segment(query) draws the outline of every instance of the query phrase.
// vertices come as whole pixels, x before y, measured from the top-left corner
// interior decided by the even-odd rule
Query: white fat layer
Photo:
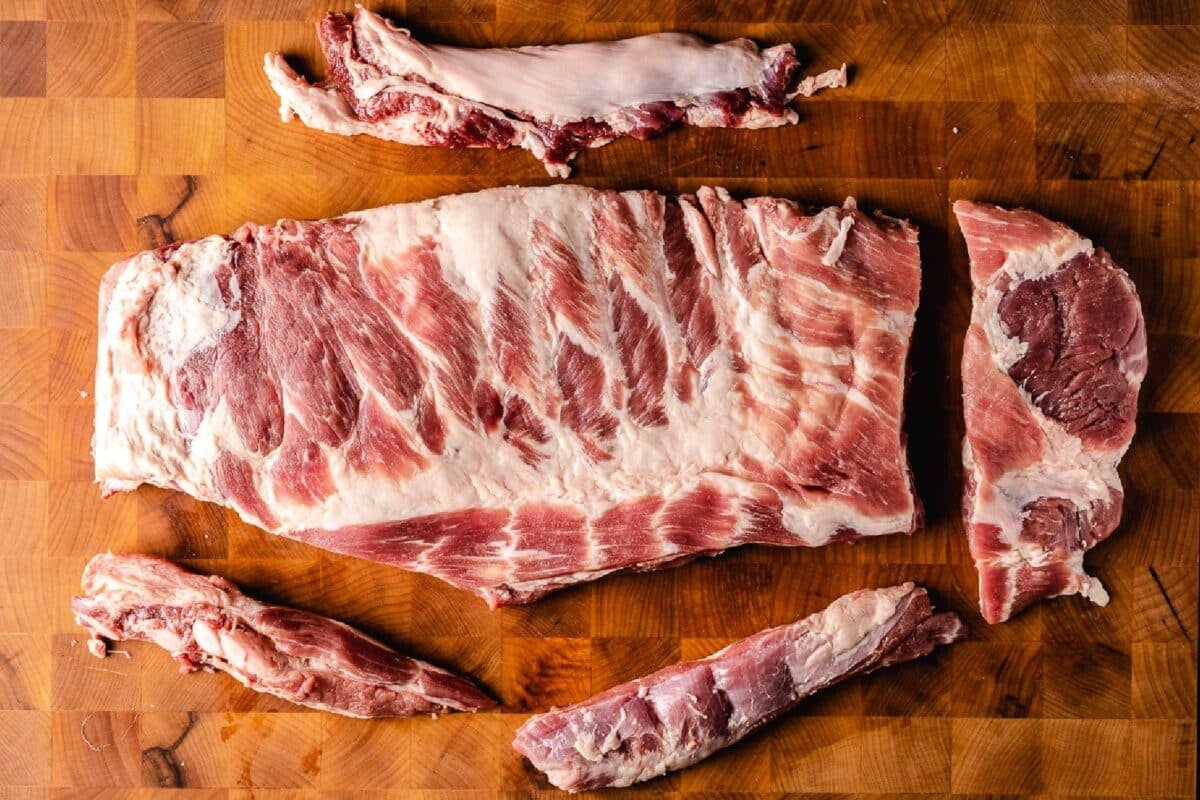
[[[436,101],[423,109],[391,114],[377,121],[361,121],[336,88],[310,85],[274,52],[264,56],[264,71],[281,102],[280,115],[285,123],[298,115],[307,126],[338,135],[366,134],[403,144],[445,146],[445,133],[456,130],[468,116],[480,114],[505,123],[512,131],[509,144],[526,149],[545,163],[547,144],[541,126],[591,120],[608,125],[612,135],[591,140],[589,147],[600,147],[644,124],[632,110],[645,103],[666,102],[684,108],[687,124],[709,127],[727,127],[727,113],[713,104],[695,102],[715,92],[760,86],[769,67],[788,44],[762,51],[745,38],[713,46],[685,33],[660,33],[623,40],[544,47],[473,49],[423,44],[370,11],[361,11],[353,22],[361,44],[370,47],[388,74],[348,61],[355,99],[364,101],[394,93],[424,97]],[[770,128],[798,122],[796,111],[752,108],[737,119],[738,128]],[[789,95],[788,100],[847,84],[846,66],[804,78]],[[544,163],[548,174],[566,178],[571,170],[564,164]]]
[[[183,421],[168,388],[167,376],[186,356],[175,337],[202,343],[230,324],[236,313],[218,309],[219,293],[213,294],[216,269],[226,261],[229,244],[225,238],[213,236],[180,246],[166,261],[147,251],[111,269],[107,281],[115,277],[107,307],[101,310],[95,401],[95,434],[92,447],[97,477],[108,491],[126,490],[144,482],[177,487],[204,499],[220,497],[212,484],[211,461],[190,451],[180,432]],[[209,449],[215,459],[218,441],[224,440],[234,452],[245,450],[230,423],[222,426]],[[169,298],[184,305],[184,312],[196,315],[195,325],[171,314],[164,301]],[[220,422],[219,413],[201,419],[202,430]],[[201,449],[208,442],[201,436]]]
[[[1011,471],[989,481],[979,472],[968,436],[963,447],[965,469],[974,475],[977,489],[969,500],[968,523],[997,526],[1005,543],[1012,548],[989,562],[1010,567],[1007,616],[1016,593],[1014,582],[1017,568],[1024,564],[1036,567],[1045,565],[1055,557],[1037,544],[1021,540],[1020,535],[1026,515],[1022,508],[1042,498],[1061,498],[1082,509],[1110,501],[1110,492],[1122,489],[1116,468],[1128,447],[1128,442],[1114,449],[1085,448],[1081,440],[1044,414],[1024,388],[1013,384],[1031,410],[1046,444],[1037,463],[1028,467]],[[1095,252],[1091,241],[1063,227],[1059,237],[1022,250],[1010,250],[1001,268],[983,285],[975,285],[971,324],[984,331],[992,365],[1008,379],[1008,371],[1026,354],[1029,344],[1005,333],[998,308],[1007,291],[1023,281],[1047,277],[1079,254],[1090,256]],[[1074,578],[1063,594],[1078,593],[1104,606],[1110,597],[1097,579],[1086,574],[1083,567],[1083,551],[1075,551],[1066,563]]]
[[[412,146],[440,146],[445,132],[455,130],[468,114],[475,112],[503,121],[513,129],[512,145],[526,149],[539,159],[545,158],[546,145],[535,123],[508,117],[503,110],[439,93],[423,83],[396,79],[376,80],[363,85],[369,90],[404,93],[434,99],[437,110],[394,114],[377,121],[367,121],[357,118],[338,88],[310,84],[291,69],[281,55],[270,53],[264,57],[264,70],[273,89],[280,98],[280,118],[286,123],[298,116],[306,126],[325,132],[344,136],[367,135]],[[548,174],[564,178],[571,173],[568,166],[560,164],[545,164]],[[602,145],[607,141],[596,141],[592,146]]]
[[[303,80],[292,70],[283,57],[277,54],[267,54],[264,59],[264,70],[272,87],[281,100],[280,117],[283,122],[288,122],[298,115],[307,126],[326,132],[347,135],[370,133],[371,126],[354,118],[344,99],[336,88],[314,86]]]
[[[186,643],[182,638],[166,626],[153,629],[150,633],[150,640],[155,644],[170,653],[175,654],[181,652],[184,648]]]
[[[875,365],[837,348],[804,347],[786,335],[769,311],[732,286],[732,279],[701,252],[701,260],[714,283],[723,342],[704,364],[702,390],[687,404],[680,402],[668,381],[663,402],[669,424],[645,427],[632,420],[627,407],[613,411],[619,422],[614,438],[605,445],[614,457],[594,464],[582,448],[577,434],[541,407],[558,396],[553,370],[557,336],[567,336],[602,359],[610,378],[622,375],[607,309],[601,312],[600,345],[566,324],[557,334],[533,331],[534,395],[529,387],[507,386],[490,358],[481,356],[482,379],[502,392],[522,393],[540,415],[552,440],[539,448],[547,457],[536,469],[522,461],[518,450],[462,421],[437,396],[447,434],[444,455],[429,457],[429,467],[412,479],[401,481],[352,469],[345,448],[324,448],[336,490],[316,505],[295,501],[277,494],[269,473],[276,457],[253,454],[238,434],[225,398],[201,418],[193,436],[185,437],[166,379],[184,356],[180,341],[204,343],[233,318],[213,308],[212,277],[227,256],[219,237],[181,246],[167,265],[146,253],[110,273],[117,276],[100,327],[94,451],[98,479],[111,491],[145,482],[177,488],[202,499],[231,504],[215,487],[215,464],[226,453],[248,462],[254,484],[283,532],[382,523],[461,508],[511,508],[514,500],[570,505],[591,517],[640,495],[682,498],[702,481],[734,496],[749,496],[760,485],[730,474],[745,455],[771,465],[779,461],[779,435],[792,441],[784,448],[803,449],[808,426],[831,425],[842,402],[870,406],[862,392],[839,382],[828,367],[854,361],[855,384],[892,365]],[[423,240],[436,243],[445,278],[485,319],[500,280],[538,320],[529,277],[529,243],[533,221],[541,221],[574,248],[586,276],[597,272],[588,212],[597,195],[581,187],[564,185],[542,189],[507,188],[367,211],[354,216],[365,270],[382,269]],[[888,514],[866,514],[835,497],[799,501],[787,496],[782,520],[799,544],[821,545],[842,528],[870,536],[910,529],[913,511],[910,506]],[[741,375],[759,402],[792,408],[797,401],[764,376],[770,365],[766,342],[789,348],[802,360],[806,373],[798,425],[786,431],[764,430],[760,415],[733,401],[737,379],[726,344],[730,326],[738,330],[750,371]],[[142,343],[154,358],[140,355],[127,321],[145,318],[147,303],[165,320],[168,301],[186,315],[198,314],[202,326],[186,338],[167,326]],[[630,293],[673,337],[673,322],[660,302],[629,282]],[[886,329],[911,330],[912,315],[890,311],[873,324]],[[604,573],[602,554],[593,552],[578,576],[564,575],[559,583]],[[494,579],[500,584],[517,552],[496,552]],[[391,410],[418,449],[412,410]],[[668,345],[668,377],[676,372],[685,347]],[[427,363],[443,364],[442,355],[409,336]],[[624,197],[641,216],[645,195],[629,192]],[[590,281],[605,304],[604,279]],[[840,228],[832,217],[830,240]],[[675,553],[664,544],[663,560]],[[830,304],[853,302],[830,296]],[[237,510],[255,522],[248,508]]]
[[[167,281],[153,298],[139,334],[146,350],[160,354],[166,363],[178,363],[188,354],[236,326],[240,319],[240,312],[226,307],[213,271],[195,268],[196,261],[190,259],[178,261],[178,271],[172,280]],[[231,243],[219,237],[209,237],[195,243],[193,254],[201,264],[212,262],[220,263],[228,259]],[[234,303],[238,298],[235,281],[231,286]]]
[[[1065,233],[1058,239],[1038,244],[1031,248],[1020,250],[1010,250],[1002,267],[996,274],[1006,273],[1011,279],[1013,285],[1026,280],[1033,280],[1046,277],[1057,271],[1062,265],[1081,254],[1091,256],[1094,252],[1092,241],[1081,237],[1073,232]],[[991,283],[995,282],[994,276]]]
[[[847,236],[854,221],[854,216],[848,214],[842,218],[838,226],[838,231],[831,244],[828,250],[821,258],[821,263],[827,266],[831,267],[837,264],[841,257],[842,252],[846,244]]]
[[[901,595],[896,592],[881,591],[868,595],[874,602],[865,605],[851,597],[838,598],[820,617],[819,632],[829,640],[834,657],[860,645],[866,637],[894,616]]]
[[[761,51],[746,38],[712,46],[697,37],[679,33],[660,33],[615,41],[578,43],[559,46],[475,49],[424,44],[373,12],[361,11],[355,17],[355,31],[380,67],[397,76],[418,75],[453,95],[546,121],[561,122],[604,117],[627,108],[655,101],[689,102],[696,97],[737,88],[758,86],[780,48]]]

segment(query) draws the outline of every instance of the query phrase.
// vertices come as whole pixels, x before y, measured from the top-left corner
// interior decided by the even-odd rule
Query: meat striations
[[[963,624],[954,613],[934,614],[926,590],[910,583],[885,589],[857,591],[839,598],[826,609],[794,623],[762,631],[701,660],[678,663],[640,679],[616,686],[579,704],[531,717],[517,732],[513,746],[546,775],[552,784],[570,792],[634,784],[699,762],[797,705],[803,698],[851,676],[920,657],[965,635]]]
[[[962,366],[966,435],[963,447],[965,473],[964,514],[972,554],[979,572],[981,610],[988,622],[1001,622],[1040,599],[1078,593],[1103,606],[1110,599],[1099,580],[1084,573],[1083,554],[1114,531],[1120,518],[1123,497],[1117,466],[1133,437],[1138,392],[1147,368],[1146,334],[1139,300],[1132,282],[1106,253],[1068,228],[1032,212],[961,201],[953,206],[970,253],[974,308],[964,347]]]
[[[102,282],[93,455],[106,492],[152,483],[230,506],[254,524],[325,548],[436,575],[495,604],[529,601],[553,589],[625,569],[650,569],[746,543],[805,545],[914,530],[919,520],[901,430],[907,354],[921,278],[915,230],[905,224],[871,219],[848,204],[808,215],[780,198],[731,199],[722,189],[672,197],[564,186],[499,189],[365,211],[326,221],[283,221],[143,253],[113,267]]]
[[[318,34],[328,65],[328,80],[314,86],[296,73],[278,53],[265,56],[265,72],[282,102],[281,114],[285,122],[297,115],[309,127],[342,135],[365,134],[406,144],[445,147],[523,147],[542,161],[551,174],[566,177],[569,163],[581,150],[628,136],[645,140],[678,123],[709,127],[764,128],[796,123],[798,114],[789,105],[797,97],[846,83],[845,67],[802,79],[794,48],[786,44],[762,50],[745,38],[713,46],[685,33],[660,33],[623,40],[540,47],[473,49],[423,44],[375,13],[359,8],[353,16],[330,12],[318,26]]]
[[[171,652],[185,673],[201,669],[227,672],[247,687],[301,705],[354,717],[381,717],[484,709],[495,704],[468,679],[397,653],[342,623],[308,612],[253,601],[224,579],[193,574],[161,558],[135,554],[99,554],[89,562],[82,577],[83,596],[71,600],[76,621],[94,635],[88,650],[103,658],[107,640],[148,640]]]

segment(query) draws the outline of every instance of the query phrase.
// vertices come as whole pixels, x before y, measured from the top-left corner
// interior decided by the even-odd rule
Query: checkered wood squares
[[[508,183],[547,183],[542,166],[522,152],[445,151],[326,136],[280,120],[260,67],[263,52],[280,49],[314,70],[322,68],[311,24],[328,7],[318,0],[266,0],[222,5],[191,0],[0,0],[0,785],[0,797],[525,797],[548,788],[507,746],[527,712],[563,703],[820,608],[845,590],[916,578],[972,623],[972,639],[929,658],[834,688],[729,752],[638,790],[646,795],[794,793],[799,797],[881,796],[1185,797],[1195,792],[1197,574],[1200,504],[1200,5],[1184,0],[824,0],[667,0],[657,3],[397,0],[376,6],[434,40],[477,45],[563,42],[681,28],[709,36],[796,42],[814,70],[851,63],[852,85],[802,104],[803,124],[771,131],[677,130],[646,144],[628,140],[582,155],[574,179],[596,186],[691,190],[704,182],[830,204],[848,195],[921,224],[925,276],[910,388],[910,448],[929,523],[920,533],[810,551],[753,548],[656,574],[618,577],[565,591],[532,606],[488,612],[479,601],[428,578],[328,554],[255,531],[224,510],[149,488],[103,501],[88,478],[96,286],[107,265],[133,250],[285,216],[314,216]],[[1028,205],[1093,237],[1130,271],[1142,295],[1152,351],[1138,434],[1123,467],[1128,502],[1122,530],[1088,559],[1114,596],[1105,610],[1075,598],[1044,603],[1005,626],[986,627],[975,612],[975,579],[958,518],[960,415],[958,362],[969,306],[965,251],[948,208],[959,196]],[[368,723],[308,712],[242,689],[224,675],[179,676],[163,651],[134,643],[102,662],[87,655],[67,608],[86,558],[106,548],[157,552],[236,580],[249,592],[338,616],[410,652],[473,673],[504,701],[499,713]]]

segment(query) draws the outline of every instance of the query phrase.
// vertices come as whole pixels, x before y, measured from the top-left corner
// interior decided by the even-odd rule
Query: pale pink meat
[[[89,651],[104,657],[108,641],[145,640],[167,648],[185,673],[200,670],[227,672],[247,687],[304,706],[352,717],[410,716],[414,714],[480,710],[496,704],[466,678],[400,654],[344,624],[310,612],[257,602],[220,577],[195,575],[166,560],[148,555],[107,553],[95,556],[83,571],[82,595],[71,599],[76,621],[90,632]]]
[[[332,220],[279,222],[144,253],[114,267],[103,282],[93,450],[98,478],[110,493],[151,482],[231,507],[255,525],[329,549],[434,574],[497,605],[531,600],[551,590],[621,570],[648,570],[748,543],[807,545],[914,530],[920,519],[902,436],[907,353],[919,292],[920,268],[915,229],[844,206],[808,214],[785,200],[763,197],[737,201],[720,189],[670,197],[648,192],[608,192],[563,185],[543,188],[507,188],[358,212]]]
[[[794,47],[786,44],[763,50],[746,38],[714,45],[687,34],[659,33],[624,40],[539,47],[475,49],[426,44],[369,10],[360,8],[352,15],[331,12],[316,27],[328,67],[328,79],[315,85],[302,78],[279,54],[267,54],[264,66],[273,89],[280,96],[283,121],[298,117],[309,127],[340,135],[368,135],[406,144],[450,148],[524,148],[544,163],[550,174],[566,177],[570,162],[581,150],[628,137],[645,140],[677,124],[712,127],[763,128],[796,123],[792,100],[847,83],[845,67],[802,78]]]
[[[959,201],[953,206],[970,252],[974,310],[964,345],[962,368],[966,433],[963,447],[965,471],[964,517],[973,557],[979,572],[981,609],[988,622],[1001,622],[1042,598],[1079,593],[1104,606],[1110,598],[1099,580],[1083,571],[1083,554],[1114,531],[1120,519],[1123,494],[1116,467],[1133,437],[1138,391],[1147,369],[1145,326],[1137,293],[1128,276],[1107,255],[1070,229],[1027,210],[1010,211],[986,204]]]
[[[920,657],[965,635],[963,624],[954,613],[934,613],[926,590],[909,583],[884,589],[858,591],[839,598],[825,610],[791,624],[769,629],[741,640],[704,659],[678,663],[644,677],[614,687],[577,704],[533,716],[517,732],[513,746],[557,787],[572,792],[609,787],[629,786],[696,763],[739,740],[797,705],[803,698],[850,677]]]

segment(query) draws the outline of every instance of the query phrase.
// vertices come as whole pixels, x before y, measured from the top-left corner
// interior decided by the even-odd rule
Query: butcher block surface
[[[311,0],[216,4],[143,0],[0,0],[0,798],[170,796],[265,798],[332,796],[513,797],[554,791],[509,748],[513,732],[529,713],[568,703],[680,659],[704,656],[736,638],[814,612],[847,590],[917,580],[972,627],[968,641],[825,692],[730,751],[630,793],[693,796],[712,793],[865,796],[1189,797],[1195,795],[1197,582],[1200,502],[1200,4],[1177,0],[960,2],[956,0],[553,2],[411,0],[372,6],[433,41],[470,45],[553,43],[683,29],[717,41],[747,35],[767,44],[794,41],[813,71],[851,64],[851,85],[801,103],[801,125],[765,131],[678,129],[647,143],[625,140],[580,156],[571,180],[598,187],[691,191],[704,184],[828,205],[849,196],[920,225],[925,281],[913,347],[908,440],[927,525],[915,534],[809,550],[750,548],[651,575],[622,576],[567,590],[529,606],[490,611],[477,598],[430,579],[264,535],[226,511],[152,488],[101,500],[90,461],[97,284],[108,265],[137,250],[287,216],[311,217],[511,183],[549,184],[543,167],[525,152],[443,151],[337,137],[282,123],[261,67],[264,52],[281,50],[312,75],[322,70],[312,23],[330,6]],[[986,626],[976,610],[976,579],[959,518],[961,413],[958,361],[970,304],[966,254],[949,206],[962,197],[1031,207],[1088,235],[1130,273],[1141,294],[1151,349],[1137,435],[1121,469],[1127,492],[1124,524],[1087,559],[1114,599],[1103,609],[1076,597],[1045,602],[1002,626]],[[248,593],[342,619],[413,655],[475,676],[502,704],[494,713],[366,722],[303,710],[243,689],[225,675],[180,676],[167,654],[148,644],[123,643],[103,662],[89,655],[68,606],[86,559],[104,549],[154,552],[235,581]]]

